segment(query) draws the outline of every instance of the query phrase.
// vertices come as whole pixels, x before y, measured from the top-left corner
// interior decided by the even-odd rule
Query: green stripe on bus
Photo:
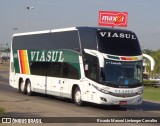
[[[18,56],[17,50],[13,50],[13,55],[14,61],[15,73],[20,73],[19,61]]]

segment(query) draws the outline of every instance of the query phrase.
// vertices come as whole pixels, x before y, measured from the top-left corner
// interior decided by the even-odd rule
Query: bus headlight
[[[141,94],[143,93],[143,90],[139,90],[136,94],[140,95]]]
[[[110,92],[106,90],[100,88],[93,84],[92,85],[93,87],[99,91],[106,94],[109,94]]]
[[[140,88],[138,91],[138,92],[135,93],[139,95],[143,93],[144,88]]]

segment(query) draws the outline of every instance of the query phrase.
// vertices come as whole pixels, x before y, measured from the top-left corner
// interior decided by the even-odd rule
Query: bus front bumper
[[[138,105],[142,103],[142,95],[137,95],[133,97],[116,97],[109,94],[105,94],[99,93],[102,95],[97,95],[97,104],[101,104],[112,105]]]

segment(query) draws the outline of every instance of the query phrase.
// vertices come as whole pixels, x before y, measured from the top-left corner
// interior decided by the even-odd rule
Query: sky
[[[72,27],[79,26],[98,26],[98,14],[100,10],[109,11],[113,11],[128,12],[128,24],[127,28],[122,29],[127,29],[135,32],[139,38],[140,44],[143,49],[150,49],[155,50],[160,49],[160,9],[159,4],[160,6],[160,0],[0,0],[0,44],[4,47],[8,45],[9,46],[12,40],[12,35],[15,33],[46,30],[52,29]],[[26,7],[33,7],[35,8],[27,11]]]

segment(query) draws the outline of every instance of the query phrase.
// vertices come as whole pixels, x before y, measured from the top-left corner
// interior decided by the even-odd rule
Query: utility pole
[[[28,6],[25,8],[29,11],[28,12],[33,9],[35,8],[32,6],[30,6],[32,7]],[[27,29],[29,29],[29,12],[28,14],[27,25]]]

